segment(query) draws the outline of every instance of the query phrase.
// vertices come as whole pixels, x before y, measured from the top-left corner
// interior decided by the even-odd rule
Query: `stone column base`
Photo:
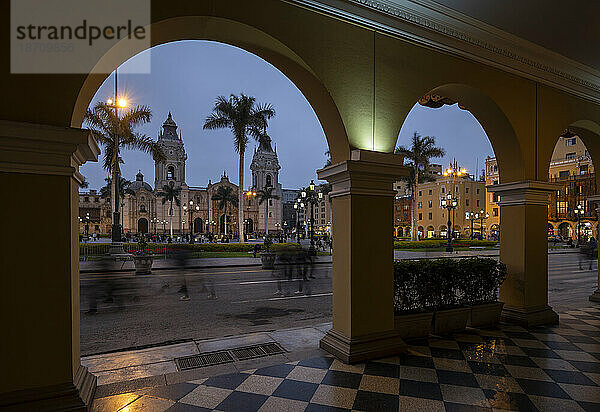
[[[330,353],[344,362],[349,364],[394,355],[405,352],[407,346],[396,330],[392,330],[388,332],[366,335],[355,338],[350,338],[332,329],[320,340],[320,348]]]
[[[544,325],[559,324],[559,317],[557,313],[553,311],[551,307],[547,306],[535,308],[517,308],[504,306],[501,315],[501,320],[504,322],[518,325],[526,327]]]
[[[596,289],[593,294],[589,296],[589,301],[595,302],[599,302],[600,304],[600,289]]]
[[[88,371],[88,368],[80,365],[73,383],[68,383],[24,390],[8,393],[0,396],[0,409],[5,409],[16,412],[37,411],[59,411],[67,410],[73,412],[86,412],[90,410],[96,389],[97,379],[93,374]]]

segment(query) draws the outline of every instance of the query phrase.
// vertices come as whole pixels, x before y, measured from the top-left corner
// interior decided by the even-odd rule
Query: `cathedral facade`
[[[205,187],[189,185],[186,180],[186,166],[187,156],[183,140],[177,131],[178,127],[169,112],[158,137],[158,142],[165,155],[165,161],[155,161],[154,187],[145,181],[142,172],[137,173],[135,180],[128,187],[121,202],[123,233],[169,233],[172,224],[173,234],[189,234],[190,230],[197,234],[238,235],[238,207],[228,204],[226,208],[220,209],[218,200],[212,198],[222,186],[230,187],[236,199],[240,188],[231,182],[225,172],[214,184],[210,179]],[[254,151],[250,168],[252,172],[251,186],[244,194],[242,203],[245,233],[265,233],[267,220],[270,234],[281,230],[282,207],[282,187],[278,180],[280,167],[277,155],[269,140],[261,143]],[[99,227],[101,232],[110,232],[111,201],[99,202],[98,207],[102,209],[98,214],[105,218],[98,224],[94,224],[93,228]],[[270,199],[267,216],[265,202],[259,205],[258,198],[252,195],[268,186],[273,187],[279,199]],[[178,190],[179,205],[164,200],[160,193],[165,191],[170,186]],[[84,200],[90,193],[80,193],[80,200]]]

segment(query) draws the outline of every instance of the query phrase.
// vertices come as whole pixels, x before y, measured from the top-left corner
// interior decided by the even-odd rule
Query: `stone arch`
[[[425,236],[429,238],[430,237],[434,237],[435,235],[435,229],[433,225],[429,225],[427,228],[425,235]]]
[[[558,229],[559,235],[564,239],[566,239],[573,236],[573,229],[571,224],[568,222],[564,221],[558,225]]]
[[[252,26],[236,21],[219,17],[207,16],[181,16],[154,22],[145,28],[151,33],[151,47],[181,40],[204,40],[220,42],[241,48],[263,59],[275,67],[291,80],[305,97],[313,109],[324,131],[333,162],[347,160],[350,156],[350,147],[345,127],[337,107],[327,89],[306,62],[292,50],[279,40]],[[93,70],[85,79],[79,91],[71,118],[71,127],[81,127],[85,112],[95,93],[110,73],[122,63],[146,49],[129,50],[122,40],[100,58]]]
[[[500,183],[522,180],[525,172],[525,164],[523,152],[516,133],[510,121],[498,104],[489,96],[478,88],[462,83],[448,83],[424,91],[420,96],[416,96],[415,102],[424,96],[444,96],[449,104],[458,103],[460,107],[470,112],[477,120],[484,130],[491,144],[497,159]]]
[[[411,232],[411,227],[409,226],[404,229],[404,233],[405,237],[406,237],[410,236]]]

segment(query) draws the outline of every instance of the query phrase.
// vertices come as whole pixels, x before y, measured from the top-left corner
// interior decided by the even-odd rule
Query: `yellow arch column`
[[[404,351],[406,345],[394,329],[393,284],[393,239],[390,232],[393,222],[394,192],[391,185],[400,177],[408,174],[408,168],[404,167],[402,157],[398,155],[361,150],[352,150],[350,159],[317,171],[320,179],[328,180],[333,186],[329,195],[333,201],[333,327],[320,342],[320,347],[348,363],[395,354]]]
[[[558,323],[558,316],[548,305],[547,219],[549,194],[557,189],[557,185],[551,183],[538,181],[520,181],[487,186],[488,190],[500,196],[499,204],[501,208],[500,219],[500,261],[506,264],[508,273],[507,277],[500,289],[500,301],[504,302],[502,317],[504,321],[528,327],[538,325]]]
[[[589,300],[593,302],[600,302],[600,267],[597,269],[598,273],[598,278],[597,282],[596,289],[589,297]],[[595,205],[596,209],[596,212],[600,214],[600,195],[595,195],[597,196],[592,196],[587,198],[588,202]],[[600,236],[598,228],[595,234],[597,241]],[[598,261],[600,263],[600,253]]]
[[[4,332],[0,345],[0,409],[33,411],[54,410],[85,411],[90,404],[96,387],[96,377],[80,364],[80,330],[78,189],[83,177],[78,171],[79,166],[89,160],[97,161],[99,148],[89,132],[80,129],[4,121],[0,121],[0,186],[13,190],[13,198],[0,203],[0,215],[4,217],[4,233],[11,239],[3,243],[3,256],[0,262],[3,290],[0,302],[0,317]],[[45,215],[42,220],[39,215],[42,211]]]

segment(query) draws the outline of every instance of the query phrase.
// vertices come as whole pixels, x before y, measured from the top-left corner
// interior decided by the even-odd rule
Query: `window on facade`
[[[428,203],[428,207],[431,208],[432,208],[432,200],[429,200]]]
[[[588,165],[581,165],[579,169],[580,169],[580,174],[583,175],[587,173],[588,173]]]
[[[497,193],[493,193],[492,197],[492,201],[496,203],[499,201],[499,197]]]
[[[564,171],[559,171],[559,177],[560,179],[564,179],[568,178],[570,173],[568,172],[570,171],[566,170]]]
[[[497,217],[499,212],[498,208],[493,208],[492,213],[494,217]]]
[[[494,165],[493,168],[494,172],[497,172],[498,169],[497,165]]]
[[[467,206],[468,208],[469,204],[469,199],[465,199],[465,206]]]
[[[85,198],[84,196],[84,200],[85,202],[89,202],[89,197],[86,196]]]
[[[140,212],[146,212],[146,210],[145,205],[141,205],[140,208]]]
[[[408,210],[409,209],[409,205],[404,205],[404,210]]]
[[[465,189],[465,193],[468,194],[469,193],[469,189],[467,186]]]
[[[572,137],[574,138],[567,138],[565,141],[565,145],[568,146],[572,146],[576,145],[576,137]]]
[[[429,189],[428,194],[431,195],[432,195],[432,189]]]
[[[167,171],[167,179],[175,180],[175,170],[174,166],[168,166]]]
[[[273,206],[273,202],[272,199],[269,199],[269,206]]]
[[[479,207],[480,205],[480,200],[477,200],[476,203],[476,207]]]
[[[422,213],[419,213],[418,218],[418,220],[422,220]]]
[[[576,153],[574,152],[570,152],[572,153],[568,153],[565,155],[565,159],[568,160],[575,159],[576,155]]]
[[[459,187],[457,186],[455,186],[455,192],[458,192],[459,191]]]
[[[497,185],[499,183],[498,180],[493,180],[492,184],[495,185]]]
[[[272,218],[272,212],[269,212],[269,216],[267,217]]]
[[[476,194],[479,194],[480,193],[480,189],[478,187],[476,190]]]
[[[428,215],[428,219],[431,220],[432,220],[432,212],[429,212]]]
[[[419,196],[422,196],[422,191],[419,191]]]
[[[441,193],[445,193],[445,187],[442,187],[441,189]]]
[[[325,214],[321,214],[321,219],[324,219],[325,218]]]
[[[98,203],[99,202],[99,198],[97,197],[95,197],[94,200],[95,203]]]
[[[95,231],[99,231],[99,225],[95,225]]]
[[[564,201],[561,201],[557,202],[557,212],[560,214],[566,214],[568,210],[568,203]]]
[[[422,202],[418,202],[418,208],[421,209],[422,207]]]
[[[266,178],[266,186],[272,186],[272,179],[271,175],[267,175]]]

